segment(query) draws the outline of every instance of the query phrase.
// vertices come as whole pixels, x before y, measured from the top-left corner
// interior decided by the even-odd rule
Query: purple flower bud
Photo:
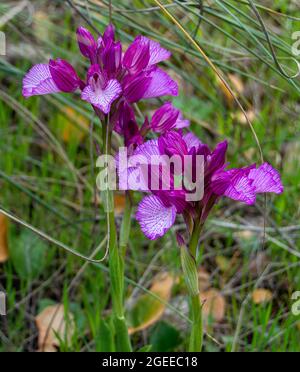
[[[68,93],[74,91],[79,88],[80,84],[80,80],[74,68],[66,61],[59,59],[55,60],[50,60],[49,67],[50,72],[53,80],[56,85],[60,91]]]
[[[168,102],[155,112],[153,116],[150,124],[153,131],[157,133],[164,133],[172,129],[176,126],[176,123],[180,113],[180,111],[173,106],[172,103]]]
[[[93,60],[96,54],[97,50],[97,44],[92,34],[86,29],[80,26],[77,30],[77,38],[79,47],[81,52],[84,56]]]
[[[105,30],[103,36],[103,42],[105,45],[111,41],[114,41],[115,39],[115,28],[111,23]]]

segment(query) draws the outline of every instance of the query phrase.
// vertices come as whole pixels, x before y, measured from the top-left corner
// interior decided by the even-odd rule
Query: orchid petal
[[[73,66],[66,61],[61,59],[55,60],[50,60],[49,67],[50,72],[52,77],[55,84],[62,92],[69,93],[76,91],[80,85],[80,80]]]
[[[176,122],[175,127],[177,129],[182,129],[186,128],[190,126],[190,121],[186,119],[184,119],[182,113],[180,112],[179,116]]]
[[[149,42],[150,48],[150,58],[149,65],[153,65],[158,64],[158,63],[168,59],[171,57],[171,52],[170,52],[162,47],[161,46],[158,42],[154,41],[143,36],[141,36],[141,41],[145,43]]]
[[[100,109],[104,114],[109,114],[112,103],[120,96],[122,92],[122,88],[117,80],[109,80],[102,89],[94,89],[94,86],[88,85],[83,91],[81,97],[84,100],[90,103],[94,106]]]
[[[169,156],[177,155],[181,156],[188,155],[188,147],[186,143],[180,134],[175,131],[170,131],[165,134],[158,139],[158,143],[160,152],[163,156],[165,154]]]
[[[144,234],[151,240],[155,240],[165,235],[170,228],[174,225],[176,217],[176,207],[174,206],[166,207],[159,197],[152,195],[144,198],[138,207],[136,218],[138,221]]]
[[[152,69],[150,73],[149,72],[149,77],[151,77],[151,81],[149,85],[143,94],[142,98],[146,99],[155,98],[163,96],[178,96],[178,85],[167,73],[160,69],[156,67],[156,68]]]
[[[188,148],[188,152],[189,151],[193,148],[196,148],[196,151],[202,143],[201,142],[196,135],[194,135],[191,131],[183,136],[183,138]]]
[[[23,89],[22,93],[24,97],[29,97],[33,96],[51,94],[61,92],[61,91],[57,86],[54,81],[50,72],[49,65],[47,64],[38,64],[33,66],[25,76],[23,80]]]
[[[171,102],[167,102],[155,112],[152,118],[150,125],[153,131],[157,133],[163,133],[170,130],[174,128],[180,113],[180,111],[173,106]]]
[[[251,205],[255,204],[256,200],[256,194],[255,189],[252,185],[252,183],[250,179],[242,175],[240,176],[235,177],[235,178],[231,183],[231,184],[227,190],[225,191],[224,196],[226,196],[234,200],[243,202],[249,205]]]
[[[150,45],[149,40],[143,41],[141,35],[134,40],[127,50],[124,55],[123,62],[124,67],[132,74],[136,74],[141,72],[143,70],[149,65],[150,55]]]
[[[256,193],[271,193],[282,194],[284,190],[279,172],[273,168],[270,164],[265,163],[257,169],[252,169],[249,174],[249,179],[253,180],[252,185],[256,189]]]

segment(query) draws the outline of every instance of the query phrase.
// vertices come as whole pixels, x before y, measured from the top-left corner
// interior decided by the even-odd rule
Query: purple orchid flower
[[[22,91],[24,97],[30,97],[36,95],[44,95],[54,93],[62,92],[66,92],[70,93],[75,91],[81,86],[81,82],[75,71],[71,65],[67,62],[63,60],[50,60],[50,62],[48,65],[44,64],[39,64],[32,67],[28,74],[24,77],[23,84],[23,93]]]
[[[109,79],[105,73],[101,72],[99,65],[94,65],[89,68],[88,74],[88,85],[82,90],[81,98],[91,104],[95,107],[101,110],[105,114],[109,114],[112,103],[122,94],[122,89],[120,85],[117,80],[113,79]]]
[[[176,128],[181,129],[190,125],[190,121],[184,120],[181,111],[177,109],[173,106],[171,102],[166,102],[162,107],[155,112],[151,120],[150,125],[153,132],[160,133],[164,133],[171,130]]]
[[[272,193],[281,194],[284,190],[279,173],[270,165],[266,163],[259,167],[253,165],[248,168],[225,170],[226,164],[225,164],[228,145],[226,141],[218,144],[215,150],[211,151],[207,145],[201,143],[198,138],[191,133],[184,135],[174,131],[171,131],[162,136],[157,140],[147,142],[141,146],[138,146],[135,152],[143,155],[149,158],[150,154],[158,154],[171,156],[176,155],[184,156],[189,154],[202,155],[204,159],[204,194],[203,199],[197,202],[187,202],[186,196],[189,191],[185,190],[155,191],[145,187],[144,191],[148,191],[152,194],[147,196],[141,201],[138,207],[136,217],[144,233],[149,239],[154,240],[163,236],[174,225],[177,214],[181,214],[185,217],[190,216],[195,221],[200,219],[201,224],[204,224],[211,210],[221,197],[225,196],[234,200],[243,202],[249,205],[253,205],[256,201],[257,194],[264,193]]]
[[[102,36],[96,40],[90,32],[83,27],[79,27],[77,31],[78,44],[82,55],[90,60],[91,65],[88,71],[86,81],[81,80],[72,66],[64,60],[52,60],[47,64],[39,64],[30,69],[23,81],[23,93],[25,97],[63,92],[68,93],[81,89],[81,98],[106,115],[111,112],[112,107],[116,110],[121,109],[123,101],[129,104],[135,103],[143,99],[157,98],[165,95],[178,96],[178,86],[169,75],[156,66],[157,64],[169,58],[171,54],[157,43],[142,36],[137,37],[123,56],[121,43],[115,41],[115,30],[113,26],[109,25]]]

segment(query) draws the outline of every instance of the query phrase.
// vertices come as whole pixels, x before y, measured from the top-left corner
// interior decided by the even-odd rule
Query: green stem
[[[107,210],[107,225],[109,244],[109,268],[111,285],[112,301],[114,322],[116,331],[116,343],[117,351],[122,352],[128,352],[132,351],[130,340],[128,333],[128,328],[126,323],[124,305],[124,266],[122,254],[120,252],[118,246],[118,241],[114,210],[114,196],[112,190],[106,190],[104,193],[106,200],[105,202]],[[108,119],[103,128],[103,135],[104,153],[108,155],[111,153],[111,136],[112,134],[109,128],[109,121]]]
[[[191,307],[192,327],[189,346],[189,352],[201,352],[203,345],[203,326],[202,311],[202,307],[199,294],[199,289],[198,292],[195,296],[195,293],[190,291],[189,295]],[[195,225],[191,238],[190,243],[190,253],[194,259],[195,263],[194,270],[196,270],[193,277],[197,279],[197,287],[198,285],[198,274],[196,260],[197,262],[197,250],[201,233],[202,227],[200,223]]]
[[[197,250],[200,238],[201,231],[202,229],[202,225],[199,223],[194,226],[194,227],[190,242],[190,247],[189,245],[191,255],[197,260]]]
[[[132,209],[131,196],[129,192],[126,192],[125,207],[124,214],[120,231],[120,249],[122,257],[124,258],[126,254],[126,250],[128,245],[129,238],[131,227],[131,221]]]
[[[192,330],[190,338],[189,348],[189,352],[200,352],[202,351],[203,343],[203,329],[202,310],[202,306],[201,306],[199,294],[196,296],[190,296],[191,302],[191,311],[193,324],[192,326]]]

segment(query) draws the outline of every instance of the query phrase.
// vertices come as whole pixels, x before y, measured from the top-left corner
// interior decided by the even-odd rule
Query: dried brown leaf
[[[69,313],[65,317],[64,306],[60,304],[57,305],[49,306],[42,311],[36,318],[36,322],[39,334],[38,337],[38,341],[39,351],[44,352],[56,352],[59,345],[59,338],[64,339],[70,340],[74,333],[74,319],[73,314]],[[68,319],[68,322],[65,320]]]
[[[133,334],[139,331],[145,330],[155,323],[161,318],[164,313],[166,308],[165,302],[166,303],[170,301],[171,296],[172,288],[175,282],[175,278],[169,273],[162,273],[154,278],[154,280],[150,289],[151,292],[162,299],[165,303],[163,303],[152,296],[148,294],[143,295],[137,300],[136,305],[139,306],[142,311],[143,312],[139,312],[139,324],[135,324],[134,326],[129,328],[129,334]]]
[[[263,304],[272,301],[273,295],[271,291],[266,289],[261,288],[254,290],[254,292],[252,294],[252,299],[255,304]]]
[[[0,214],[0,263],[3,263],[7,261],[9,257],[8,242],[8,221],[7,217],[2,214]]]
[[[200,298],[202,303],[203,303],[203,315],[204,321],[206,321],[210,318],[212,317],[216,322],[220,322],[224,319],[226,310],[226,301],[224,297],[221,293],[221,292],[215,289],[211,289],[207,291],[200,294]]]

